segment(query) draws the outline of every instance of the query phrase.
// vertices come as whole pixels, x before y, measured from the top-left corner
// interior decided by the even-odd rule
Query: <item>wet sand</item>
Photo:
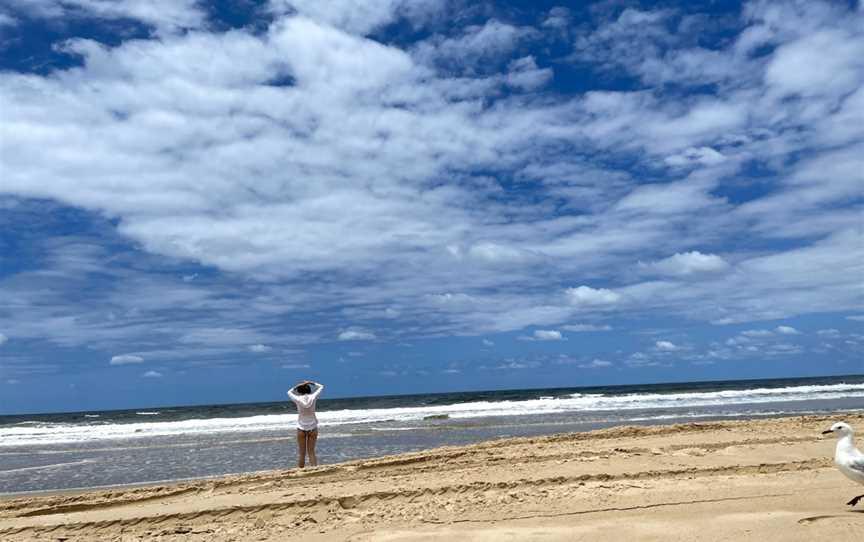
[[[499,440],[475,445],[445,448],[301,470],[271,471],[240,476],[129,488],[0,498],[0,540],[131,541],[145,540],[218,542],[255,540],[356,541],[559,541],[682,540],[719,541],[864,541],[864,502],[854,509],[844,503],[864,490],[841,475],[832,465],[835,440],[819,434],[834,421],[845,420],[864,433],[864,414],[837,416],[810,416],[754,421],[711,422],[647,427],[622,427],[585,433]]]

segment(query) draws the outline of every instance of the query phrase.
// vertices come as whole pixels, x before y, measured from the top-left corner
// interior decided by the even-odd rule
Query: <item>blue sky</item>
[[[216,2],[185,0],[10,0],[0,13],[0,413],[134,407],[152,405],[281,400],[291,384],[305,377],[325,381],[330,397],[418,392],[861,373],[864,369],[864,213],[864,9],[858,2],[478,2],[413,0],[291,0]]]

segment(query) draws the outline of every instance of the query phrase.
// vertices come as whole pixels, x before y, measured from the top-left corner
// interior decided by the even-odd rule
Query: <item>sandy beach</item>
[[[479,541],[665,540],[854,541],[864,540],[864,505],[853,510],[844,503],[864,489],[843,477],[832,465],[834,439],[821,436],[820,431],[841,418],[864,430],[864,414],[836,416],[810,416],[752,421],[711,422],[649,427],[622,427],[592,432],[502,440],[318,467],[314,469],[278,471],[140,487],[3,498],[0,502],[0,539],[7,541],[55,540],[72,541],[114,540],[214,541],[277,540],[425,541],[453,539]]]

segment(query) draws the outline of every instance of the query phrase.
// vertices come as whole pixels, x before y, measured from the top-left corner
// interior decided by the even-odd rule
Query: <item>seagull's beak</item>
[[[822,433],[823,435],[828,434],[830,434],[834,432],[830,429],[828,430],[822,431]]]

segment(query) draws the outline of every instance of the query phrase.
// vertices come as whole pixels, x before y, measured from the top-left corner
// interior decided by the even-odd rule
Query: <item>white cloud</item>
[[[492,19],[469,28],[424,29],[428,43],[414,47],[360,37],[402,17],[420,17],[406,1],[326,4],[297,0],[290,3],[302,16],[279,15],[267,30],[195,31],[109,45],[74,39],[64,47],[84,65],[40,75],[0,72],[0,96],[4,109],[1,191],[22,201],[54,201],[113,219],[107,228],[142,250],[134,256],[206,264],[217,278],[172,285],[129,269],[116,270],[116,290],[66,309],[45,291],[61,283],[69,291],[93,269],[102,269],[111,255],[66,254],[43,270],[60,274],[49,281],[26,272],[9,279],[23,310],[0,323],[8,335],[66,346],[96,342],[106,351],[145,350],[157,320],[159,339],[180,345],[167,356],[245,351],[248,345],[333,341],[335,324],[303,326],[290,340],[255,330],[274,329],[280,315],[354,311],[344,320],[371,328],[382,315],[411,323],[393,334],[473,334],[554,326],[626,307],[628,314],[660,313],[725,323],[778,319],[811,312],[860,311],[860,231],[861,141],[864,98],[860,73],[860,15],[821,3],[748,4],[740,24],[749,26],[727,47],[707,52],[693,39],[704,27],[694,18],[688,31],[674,12],[629,10],[577,38],[575,59],[598,69],[623,69],[641,79],[649,90],[581,92],[573,96],[533,93],[548,75],[522,46],[540,37],[536,31]],[[184,1],[137,17],[167,29],[199,24],[198,4]],[[810,90],[791,70],[815,43],[834,56],[819,67]],[[753,163],[766,173],[750,202],[723,197],[738,183],[749,182],[740,165]],[[66,2],[105,17],[132,12],[133,2]],[[632,262],[675,255],[646,265],[667,280],[628,283]],[[498,182],[499,175],[531,183],[531,197],[512,201]],[[715,94],[667,95],[662,84],[716,84]],[[736,249],[734,274],[720,256],[687,251],[692,247],[727,247],[731,238]],[[187,322],[174,329],[159,314],[178,304],[187,307]],[[564,29],[570,13],[552,10],[548,27]],[[611,289],[571,288],[561,297],[559,284],[609,284]],[[117,321],[107,326],[95,307],[111,307]],[[241,280],[246,304],[232,297],[233,276]],[[778,48],[752,60],[747,53],[763,43]],[[59,2],[30,2],[30,6],[58,9]],[[703,282],[676,280],[696,273]],[[774,246],[777,237],[795,241]],[[440,66],[449,57],[458,67]]]
[[[534,340],[541,341],[560,341],[564,339],[560,331],[554,330],[535,330],[532,337]]]
[[[774,330],[778,333],[784,335],[798,335],[802,333],[793,327],[787,326],[779,326]]]
[[[458,36],[448,37],[436,35],[414,46],[413,56],[423,63],[433,65],[439,62],[454,63],[469,67],[473,67],[481,64],[494,62],[506,57],[517,45],[520,41],[536,36],[536,30],[529,27],[518,27],[492,19],[481,25],[467,26]]]
[[[1,333],[0,334],[0,346],[1,346],[7,342],[8,342],[8,338],[5,334]]]
[[[649,356],[642,352],[635,352],[626,359],[625,363],[628,367],[635,368],[651,367],[660,365],[660,363],[654,360]]]
[[[492,341],[488,339],[483,339],[482,342],[483,345],[487,347],[491,347],[495,345],[496,344]]]
[[[338,336],[338,341],[353,341],[374,340],[377,338],[375,334],[369,331],[364,330],[354,328],[356,329],[349,329],[341,332]]]
[[[578,367],[588,369],[601,368],[605,368],[609,367],[613,365],[613,363],[605,360],[597,359],[593,359],[590,363],[578,365]]]
[[[695,165],[717,165],[725,160],[723,154],[709,147],[705,147],[693,148],[691,147],[680,153],[671,155],[664,159],[665,163],[674,167],[679,167]]]
[[[662,340],[660,341],[656,341],[655,346],[657,350],[669,352],[677,351],[682,348],[669,341]]]
[[[539,366],[539,362],[534,361],[514,360],[507,360],[494,368],[497,370],[521,370],[535,368]]]
[[[536,256],[527,251],[512,247],[494,243],[483,242],[470,246],[466,251],[466,255],[479,260],[484,260],[492,263],[501,262],[517,262],[530,260],[536,258]]]
[[[800,345],[786,344],[781,343],[768,346],[761,352],[764,354],[780,357],[785,356],[797,355],[803,353],[803,349]]]
[[[858,302],[851,295],[838,295],[839,291],[852,292],[860,281],[860,263],[862,255],[860,234],[852,231],[843,231],[816,242],[809,246],[756,256],[736,262],[735,272],[707,275],[699,282],[669,281],[649,281],[615,289],[628,298],[628,308],[639,307],[644,310],[673,310],[690,317],[718,324],[727,324],[788,318],[798,314],[855,310]]]
[[[781,95],[797,94],[806,96],[829,93],[833,95],[839,95],[857,88],[860,84],[861,73],[864,68],[864,46],[860,34],[856,36],[841,29],[826,29],[779,47],[773,56],[766,70],[766,79],[769,85]]]
[[[17,379],[7,379],[6,382],[7,384],[12,385],[16,385],[20,383],[21,382]]]
[[[550,9],[547,17],[541,26],[552,28],[565,28],[570,24],[571,14],[569,8],[558,6]]]
[[[155,27],[160,31],[167,32],[185,28],[199,28],[205,23],[206,17],[197,0],[172,0],[168,2],[161,0],[11,0],[12,6],[22,10],[32,17],[69,19],[76,18],[117,19],[134,19]]]
[[[747,337],[766,337],[773,336],[773,332],[769,330],[761,329],[756,330],[746,330],[740,333]]]
[[[269,0],[269,7],[274,13],[283,14],[295,11],[304,16],[351,33],[365,34],[393,21],[400,16],[420,20],[443,7],[439,3],[426,0],[376,0],[360,2],[352,0],[330,0],[325,3],[315,0]]]
[[[151,370],[144,373],[143,373],[142,377],[147,378],[159,378],[163,377],[163,374],[157,371]]]
[[[527,91],[535,90],[543,86],[551,80],[554,74],[552,70],[548,68],[539,68],[533,55],[512,61],[508,68],[509,70],[506,77],[507,84],[512,87]]]
[[[646,270],[659,274],[670,276],[687,276],[699,273],[713,273],[725,271],[729,268],[729,264],[722,258],[713,254],[704,254],[698,251],[692,251],[684,253],[677,253],[665,259],[647,264],[640,263],[640,268]]]
[[[258,331],[251,329],[219,327],[202,327],[190,330],[186,332],[178,339],[180,343],[214,346],[212,345],[242,347],[250,343],[259,344],[253,342],[257,339],[263,338]]]
[[[283,364],[281,367],[284,369],[306,369],[310,368],[310,364],[299,363],[297,364]]]
[[[272,351],[273,349],[272,347],[262,344],[255,344],[248,347],[251,352],[260,353],[264,353]]]
[[[582,324],[570,324],[562,326],[565,330],[573,332],[586,332],[607,331],[611,331],[612,327],[608,325]]]
[[[864,315],[852,315],[846,317],[847,320],[858,321],[864,321]]]
[[[837,337],[840,335],[840,331],[836,329],[831,328],[829,329],[821,329],[817,331],[818,336],[829,337]]]
[[[431,294],[426,297],[433,303],[445,306],[463,306],[472,305],[478,303],[478,299],[463,293],[446,293],[442,294]]]
[[[109,364],[114,365],[139,364],[144,362],[144,358],[140,356],[131,354],[124,354],[120,355],[116,355],[112,357]]]
[[[579,306],[600,306],[616,304],[621,298],[619,294],[611,290],[602,288],[596,289],[584,285],[578,287],[566,289],[566,294],[572,304]]]

